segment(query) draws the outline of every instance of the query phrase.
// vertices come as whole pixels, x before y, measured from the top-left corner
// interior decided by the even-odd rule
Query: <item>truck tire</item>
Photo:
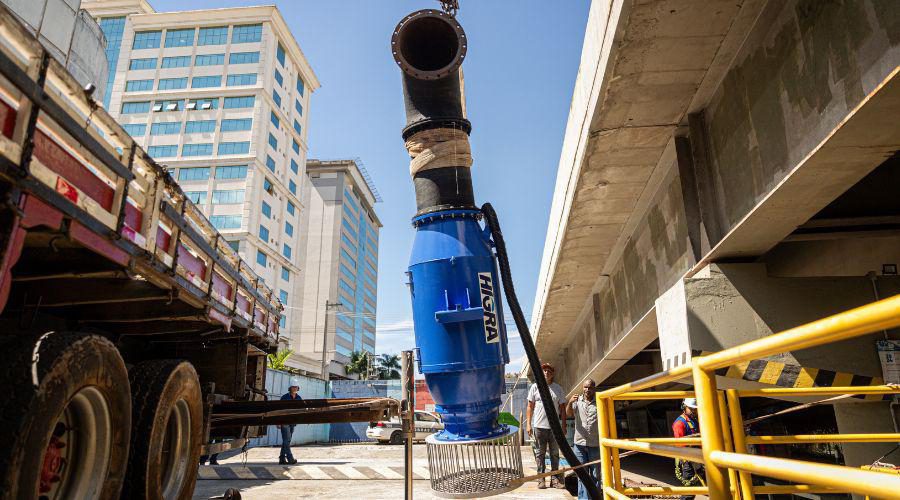
[[[193,366],[187,361],[167,359],[143,362],[136,365],[128,372],[132,390],[132,440],[124,491],[122,497],[131,500],[191,500],[195,484],[201,451],[203,411],[199,378]]]
[[[0,381],[5,389],[0,401],[0,499],[71,498],[117,500],[123,485],[128,454],[131,413],[131,401],[125,364],[116,347],[102,336],[73,332],[48,332],[38,336],[5,336],[0,342],[5,361],[0,366]]]

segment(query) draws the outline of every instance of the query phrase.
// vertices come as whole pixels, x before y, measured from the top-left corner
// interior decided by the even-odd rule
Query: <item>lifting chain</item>
[[[459,5],[458,0],[439,0],[442,6],[442,10],[446,13],[452,17],[454,17],[459,9]]]

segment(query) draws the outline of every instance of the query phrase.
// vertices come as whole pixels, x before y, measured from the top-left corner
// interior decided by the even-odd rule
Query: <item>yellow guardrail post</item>
[[[733,446],[733,442],[731,434],[731,429],[729,424],[728,411],[726,404],[725,395],[724,391],[717,391],[716,393],[719,412],[719,419],[721,423],[725,447],[725,451],[731,452],[735,451]],[[740,497],[739,483],[737,471],[733,469],[728,469],[729,480],[732,491],[732,495],[735,499]]]
[[[742,413],[740,403],[740,397],[737,390],[731,389],[727,389],[726,394],[734,447],[734,451],[742,454],[747,453],[747,446]],[[754,500],[754,495],[752,481],[752,475],[744,471],[738,471],[739,483],[739,489],[744,500]]]
[[[611,455],[612,461],[614,488],[618,490],[624,486],[621,476],[621,465],[618,450],[614,450]],[[609,422],[609,437],[612,439],[617,439],[617,422],[615,416],[615,411],[614,400],[610,399],[607,399]]]
[[[724,440],[718,402],[715,375],[702,369],[698,361],[703,358],[695,358],[692,363],[693,378],[697,399],[701,434],[702,452],[705,468],[707,486],[709,490],[709,496],[711,500],[727,500],[730,496],[728,476],[724,468],[711,461],[711,453],[725,451]]]
[[[605,439],[609,438],[609,428],[608,406],[607,404],[608,398],[601,398],[598,393],[597,397],[598,429],[600,437],[599,444],[599,451],[601,462],[601,483],[603,491],[603,499],[607,498],[606,488],[611,488],[613,479],[610,452],[618,453],[618,450],[612,449],[605,445]]]

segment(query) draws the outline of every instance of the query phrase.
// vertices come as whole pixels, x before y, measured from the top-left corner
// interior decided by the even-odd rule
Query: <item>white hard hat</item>
[[[295,387],[300,388],[300,381],[301,381],[299,377],[294,376],[290,378],[290,387]]]
[[[698,407],[696,398],[685,398],[683,401],[683,405],[690,408],[695,409]]]

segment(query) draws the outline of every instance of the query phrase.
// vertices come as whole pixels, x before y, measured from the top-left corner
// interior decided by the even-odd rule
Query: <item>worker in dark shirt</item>
[[[283,465],[288,464],[292,465],[297,463],[297,461],[293,456],[291,450],[291,442],[295,425],[281,425],[280,428],[282,440],[281,450],[278,463]],[[280,399],[283,400],[303,400],[299,393],[299,385],[292,385],[288,388],[289,392],[283,395]]]
[[[682,414],[674,420],[672,427],[674,437],[678,438],[691,436],[699,434],[698,409],[696,398],[685,398],[681,404]],[[681,482],[683,486],[700,486],[704,484],[703,474],[704,474],[702,465],[681,459],[676,459],[676,468],[675,472],[676,476]],[[695,497],[688,494],[680,497],[683,500],[690,500]]]

